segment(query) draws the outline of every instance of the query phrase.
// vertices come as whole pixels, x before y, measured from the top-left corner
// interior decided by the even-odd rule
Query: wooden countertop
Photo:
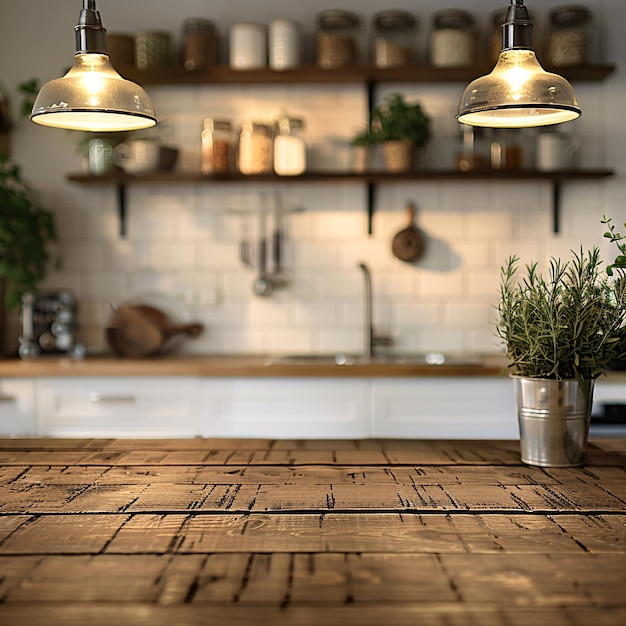
[[[145,359],[118,359],[107,357],[89,357],[83,360],[66,358],[46,357],[24,361],[17,359],[0,359],[0,377],[119,376],[186,376],[209,377],[326,377],[343,378],[441,376],[445,377],[500,376],[506,367],[506,361],[499,355],[480,356],[475,362],[459,363],[455,361],[442,365],[431,365],[414,362],[362,362],[357,360],[352,364],[338,365],[330,359],[286,359],[255,356],[176,356]]]
[[[374,440],[347,441],[191,440],[106,440],[2,439],[0,449],[0,624],[18,626],[189,625],[320,626],[442,625],[483,626],[537,624],[556,626],[614,626],[624,623],[624,523],[626,519],[625,441],[598,441],[590,445],[585,468],[549,469],[521,465],[517,442]]]

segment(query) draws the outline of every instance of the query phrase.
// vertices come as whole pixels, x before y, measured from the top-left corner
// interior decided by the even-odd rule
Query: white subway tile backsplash
[[[600,244],[609,254],[613,249],[602,239],[601,215],[608,212],[619,225],[626,219],[624,70],[620,67],[607,82],[575,84],[585,115],[565,128],[584,139],[579,161],[586,166],[616,168],[617,177],[586,182],[564,181],[561,187],[560,233],[552,232],[552,184],[534,181],[405,181],[375,186],[373,233],[368,235],[367,186],[361,182],[260,184],[206,182],[190,185],[128,185],[127,190],[128,237],[120,238],[116,189],[112,186],[84,186],[50,180],[56,172],[41,171],[46,197],[54,200],[64,266],[51,273],[43,286],[72,288],[79,296],[81,334],[92,350],[103,347],[102,331],[112,304],[141,292],[164,292],[178,297],[207,329],[202,336],[183,345],[184,352],[240,354],[282,352],[358,353],[364,349],[365,285],[359,262],[366,262],[371,272],[375,329],[394,335],[396,351],[500,351],[493,327],[499,291],[500,267],[511,253],[520,256],[523,263],[538,260],[544,269],[549,256],[571,257],[570,249]],[[283,109],[304,118],[310,170],[350,170],[353,156],[347,141],[367,119],[366,91],[361,85],[234,85],[149,87],[162,124],[156,130],[163,141],[181,148],[178,170],[199,170],[200,136],[204,117],[227,117],[237,125],[245,118],[271,122]],[[374,94],[376,103],[397,90],[420,102],[432,117],[434,137],[419,157],[420,167],[453,167],[460,132],[455,116],[460,86],[455,84],[401,84],[378,84]],[[265,299],[254,295],[254,283],[258,275],[259,209],[266,209],[271,233],[272,209],[279,203],[287,209],[284,266],[293,276],[289,285]],[[417,206],[416,223],[425,237],[425,253],[416,263],[405,263],[392,256],[392,237],[408,224],[407,203]],[[615,62],[624,45],[612,26],[605,60]],[[245,267],[239,255],[242,234],[249,234],[252,267]],[[527,159],[534,149],[534,136],[529,132]],[[618,3],[602,1],[604,8]],[[59,166],[58,179],[67,168]],[[379,150],[377,166],[383,165]]]

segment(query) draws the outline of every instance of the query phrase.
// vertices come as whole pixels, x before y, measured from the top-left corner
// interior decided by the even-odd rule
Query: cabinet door
[[[200,380],[196,379],[174,377],[138,378],[96,378],[44,379],[37,381],[38,414],[37,419],[37,434],[44,436],[92,437],[192,437],[199,434],[199,425],[202,412]]]
[[[454,439],[515,439],[519,437],[515,408],[513,383],[508,379],[484,378],[417,378],[413,379],[376,379],[372,380],[373,398],[373,436],[378,437],[403,437],[427,439],[439,438]]]
[[[35,410],[34,406],[35,390],[34,382],[29,380],[5,379],[0,381],[0,436],[11,437],[31,436],[35,434]]]
[[[369,436],[368,427],[369,422],[368,381],[363,379],[345,380],[328,379],[261,378],[257,379],[215,379],[205,381],[205,418],[203,436],[216,436],[278,438],[360,438]]]

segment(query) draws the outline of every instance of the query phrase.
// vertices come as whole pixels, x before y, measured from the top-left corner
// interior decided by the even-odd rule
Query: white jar
[[[301,135],[303,127],[303,120],[294,118],[284,117],[279,120],[274,140],[274,170],[277,175],[286,176],[293,176],[302,174],[306,168],[306,152],[305,143]]]
[[[238,69],[255,69],[262,68],[267,66],[267,30],[264,25],[253,23],[239,23],[233,25],[230,30],[229,45],[229,63],[231,68]]]
[[[279,19],[272,21],[269,25],[268,45],[269,59],[269,65],[272,69],[281,70],[299,66],[301,64],[302,46],[302,29],[300,24],[296,21],[285,19]]]
[[[246,121],[242,123],[238,147],[238,169],[241,174],[248,175],[268,174],[272,172],[273,156],[273,142],[271,129],[268,125],[256,122]]]

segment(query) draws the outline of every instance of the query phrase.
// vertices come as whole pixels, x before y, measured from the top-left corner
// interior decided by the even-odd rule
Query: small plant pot
[[[385,166],[388,172],[404,172],[409,171],[413,168],[415,152],[414,147],[410,141],[404,140],[386,141],[382,144]]]
[[[557,380],[519,377],[513,376],[515,390],[520,439],[521,460],[524,464],[546,467],[576,467],[584,464],[590,423],[594,381],[585,381],[584,387],[574,380]]]

